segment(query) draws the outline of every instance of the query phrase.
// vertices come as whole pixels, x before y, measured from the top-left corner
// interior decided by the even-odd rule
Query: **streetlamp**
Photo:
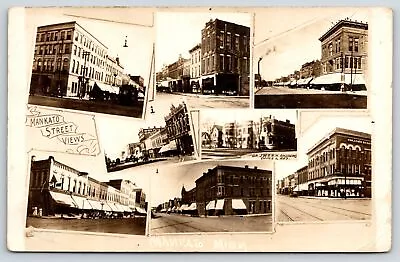
[[[127,36],[125,36],[125,41],[123,47],[128,47],[127,42]]]
[[[82,76],[81,81],[82,79],[81,87],[82,91],[81,89],[79,93],[79,98],[83,98],[85,96],[86,88],[86,83],[89,78],[86,78],[87,72],[86,61],[89,59],[86,59],[90,56],[90,52],[88,51],[84,51],[83,50],[82,55],[84,59],[84,70],[82,72]]]

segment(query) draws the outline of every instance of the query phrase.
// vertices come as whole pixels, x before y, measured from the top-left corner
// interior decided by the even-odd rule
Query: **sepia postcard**
[[[261,8],[235,7],[16,7],[9,10],[8,162],[7,245],[11,251],[57,252],[384,252],[391,250],[392,106],[392,80],[393,16],[390,9],[371,7],[265,7]]]

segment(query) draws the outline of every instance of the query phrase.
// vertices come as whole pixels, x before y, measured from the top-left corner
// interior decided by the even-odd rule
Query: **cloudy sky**
[[[28,49],[27,53],[33,56],[33,49],[35,42],[36,30],[38,26],[74,21],[78,22],[79,24],[94,36],[102,43],[108,47],[108,54],[114,57],[119,56],[121,62],[125,69],[125,73],[133,75],[140,75],[148,81],[154,40],[154,28],[149,27],[153,21],[153,16],[151,12],[146,12],[140,9],[114,8],[91,8],[46,8],[28,9],[25,19]],[[128,47],[123,47],[126,35],[128,42]]]
[[[334,25],[338,21],[347,17],[353,20],[368,22],[368,9],[364,8],[269,8],[257,12],[255,17],[254,58],[254,72],[257,72],[257,62],[261,56],[263,58],[260,64],[260,72],[263,78],[267,80],[274,80],[282,76],[286,76],[296,70],[299,70],[304,63],[319,59],[321,58],[321,43],[318,39]]]
[[[156,31],[156,72],[160,71],[164,63],[165,64],[170,64],[176,61],[180,54],[185,58],[189,58],[189,50],[197,44],[201,42],[201,31],[205,26],[206,23],[212,19],[218,18],[218,19],[246,26],[251,27],[252,15],[247,13],[218,12],[220,13],[212,12],[158,12],[155,17]]]
[[[213,168],[218,165],[223,165],[243,167],[246,165],[253,169],[255,165],[260,169],[269,170],[273,171],[273,162],[264,160],[248,161],[238,160],[234,161],[230,160],[227,161],[219,160],[217,161],[205,161],[194,163],[186,163],[178,166],[174,165],[165,166],[161,168],[158,168],[158,173],[155,173],[152,179],[152,186],[151,206],[156,206],[161,203],[165,202],[175,197],[181,197],[181,190],[183,185],[187,191],[195,187],[195,180],[199,178],[205,172],[209,169]]]

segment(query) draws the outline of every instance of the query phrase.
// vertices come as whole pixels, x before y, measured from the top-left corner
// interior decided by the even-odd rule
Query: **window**
[[[230,55],[229,55],[225,58],[227,58],[227,64],[226,62],[227,66],[227,69],[229,72],[232,71],[232,59]]]
[[[231,48],[231,33],[229,32],[227,32],[226,45],[227,49],[230,50]]]
[[[220,34],[219,32],[218,37],[219,46],[222,50],[224,47],[224,31],[220,31]]]
[[[349,51],[353,51],[353,37],[349,37]]]
[[[71,31],[67,31],[67,35],[66,39],[69,40],[73,39],[72,38],[72,32]]]
[[[340,37],[337,42],[338,42],[337,45],[337,50],[338,48],[337,52],[340,52],[341,48],[340,45],[341,41]]]
[[[359,40],[360,39],[356,38],[354,40],[354,51],[357,52],[359,51]]]
[[[224,63],[224,55],[222,54],[220,54],[219,65],[219,67],[220,71],[224,71],[225,70]]]
[[[235,50],[238,52],[240,50],[239,43],[239,35],[235,35]]]
[[[329,55],[332,56],[333,54],[333,45],[331,42],[329,45]]]
[[[245,50],[247,51],[249,46],[248,45],[248,41],[247,36],[243,36],[243,41]]]

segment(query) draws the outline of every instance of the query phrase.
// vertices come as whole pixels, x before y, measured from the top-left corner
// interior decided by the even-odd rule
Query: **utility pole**
[[[62,51],[64,46],[64,42],[63,44],[64,39],[62,34],[61,33],[60,31],[60,35],[61,43],[59,47],[60,58],[59,69],[59,79],[58,83],[57,96],[61,94],[61,73],[63,58],[63,51]]]
[[[258,73],[257,71],[258,76],[257,74],[258,80],[258,86],[260,89],[261,85],[261,81],[260,68],[260,62],[262,61],[263,57],[260,57],[258,61]]]
[[[86,62],[88,59],[86,58],[90,56],[90,52],[86,51],[84,51],[83,50],[82,55],[84,59],[84,69],[82,73],[82,83],[80,92],[79,97],[80,98],[82,99],[85,95],[86,91],[86,77],[87,71]]]
[[[340,56],[341,62],[341,91],[344,92],[345,90],[345,75],[344,70],[345,68],[344,69],[345,62],[344,64],[345,56],[343,56],[343,52],[341,52],[341,58]]]

